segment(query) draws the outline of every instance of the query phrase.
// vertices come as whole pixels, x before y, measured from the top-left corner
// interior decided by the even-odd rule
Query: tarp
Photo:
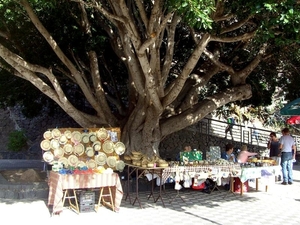
[[[300,98],[298,98],[284,106],[280,111],[280,114],[283,115],[289,115],[294,116],[299,115],[300,117]]]
[[[296,124],[300,124],[300,116],[294,116],[290,117],[289,120],[288,118],[286,122],[288,123],[286,124],[291,124],[292,125]]]

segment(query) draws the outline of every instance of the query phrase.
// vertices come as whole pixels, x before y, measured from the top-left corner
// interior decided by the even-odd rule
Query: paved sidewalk
[[[153,203],[153,198],[147,199],[148,192],[142,192],[140,196],[143,208],[141,209],[136,201],[133,207],[128,200],[123,199],[121,206],[120,212],[116,213],[105,207],[101,207],[98,213],[93,212],[77,214],[69,209],[65,209],[59,216],[51,216],[47,207],[47,199],[29,200],[18,200],[0,199],[0,209],[2,222],[6,219],[15,223],[19,222],[35,224],[89,224],[93,223],[122,224],[129,224],[133,225],[137,224],[150,225],[158,224],[165,225],[173,224],[188,225],[194,224],[213,225],[223,225],[246,224],[253,225],[264,224],[277,225],[288,224],[295,225],[300,223],[300,166],[294,166],[294,185],[283,185],[277,183],[269,187],[268,192],[264,192],[264,187],[260,186],[259,191],[251,191],[246,193],[242,196],[224,191],[215,191],[210,194],[192,190],[179,191],[180,196],[186,201],[184,202],[178,197],[171,203],[165,198],[165,208],[160,201]],[[176,197],[176,190],[167,190],[165,196]]]

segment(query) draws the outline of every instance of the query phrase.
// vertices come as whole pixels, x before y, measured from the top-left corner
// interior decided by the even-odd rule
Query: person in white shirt
[[[295,151],[296,150],[295,146],[295,142],[292,136],[290,135],[289,130],[288,128],[284,128],[282,131],[282,136],[279,141],[280,143],[279,149],[281,150],[281,164],[282,170],[283,180],[282,184],[284,185],[291,184],[289,185],[293,184],[293,172],[292,165],[293,155],[292,151],[294,150]]]

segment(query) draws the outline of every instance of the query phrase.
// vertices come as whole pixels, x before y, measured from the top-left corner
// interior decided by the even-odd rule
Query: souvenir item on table
[[[188,174],[184,174],[184,185],[183,183],[184,188],[190,188],[191,184],[192,186],[192,181],[189,175]]]
[[[64,133],[64,135],[68,138],[66,139],[71,139],[72,137],[72,132],[70,130],[66,130]]]
[[[180,160],[182,163],[185,156],[187,158],[189,162],[202,160],[203,154],[201,151],[191,151],[189,152],[180,152]]]
[[[49,140],[43,140],[40,145],[40,146],[42,149],[42,150],[46,151],[50,150],[51,147],[50,142]]]
[[[89,143],[90,139],[89,138],[89,134],[87,133],[82,133],[81,141],[86,144],[87,143]]]
[[[99,152],[98,155],[95,156],[95,160],[97,163],[97,164],[102,166],[106,164],[106,161],[107,157],[105,153]]]
[[[91,147],[86,147],[86,148],[85,152],[88,157],[93,157],[94,155],[94,149]]]
[[[63,168],[63,164],[61,162],[57,161],[55,161],[54,163],[53,161],[52,170],[53,171],[57,172]]]
[[[125,165],[124,161],[120,160],[119,159],[116,163],[116,169],[121,172],[124,170],[125,166]]]
[[[59,148],[60,146],[59,141],[57,139],[53,139],[50,141],[50,145],[53,150]]]
[[[108,131],[104,128],[100,128],[96,133],[97,136],[100,141],[103,141],[109,138],[109,136]]]
[[[108,140],[107,140],[102,144],[102,148],[104,152],[108,154],[113,153],[114,149],[114,145],[112,141]]]
[[[73,147],[75,149],[73,150],[74,152],[77,156],[81,156],[84,152],[84,145],[80,143],[78,144]]]
[[[112,141],[114,142],[118,142],[118,139],[117,132],[109,131],[109,136],[110,136]]]
[[[91,169],[93,169],[97,168],[97,164],[95,160],[91,159],[89,160],[87,160],[86,163],[87,167]]]
[[[219,146],[210,146],[210,150],[206,153],[206,159],[209,160],[216,160],[221,158],[221,151]]]
[[[53,156],[52,152],[48,151],[43,153],[43,158],[45,162],[50,163],[54,160],[54,154]]]
[[[106,164],[110,167],[115,167],[116,165],[116,157],[114,156],[109,156],[106,160]]]
[[[90,142],[94,142],[93,143],[97,141],[97,137],[95,132],[91,132],[89,135],[89,138]]]
[[[68,155],[73,153],[73,146],[71,144],[67,144],[65,145],[64,145],[63,149],[66,154],[68,154]]]
[[[78,161],[76,165],[76,167],[82,168],[88,166],[84,163],[86,162],[80,161]]]
[[[59,143],[63,145],[67,143],[68,141],[67,137],[63,134],[63,136],[62,134],[59,138]]]
[[[117,154],[120,155],[124,154],[125,150],[125,145],[121,142],[116,142],[114,145],[114,149]]]
[[[101,145],[100,141],[95,141],[92,146],[95,151],[100,151],[101,149]]]
[[[181,190],[182,188],[181,184],[179,183],[180,181],[179,171],[176,171],[175,180],[175,185],[174,189],[177,190]]]
[[[82,142],[81,141],[82,136],[80,132],[78,131],[73,131],[72,134],[71,141],[75,144]]]
[[[64,157],[61,157],[61,159],[60,157],[58,161],[62,163],[65,168],[67,168],[69,164],[68,161],[68,159]]]
[[[68,162],[69,166],[74,166],[75,167],[78,161],[78,158],[74,155],[70,155],[68,158]]]
[[[61,133],[59,129],[56,128],[51,131],[52,135],[52,138],[57,139],[61,136]]]
[[[52,132],[50,131],[46,131],[46,133],[45,131],[43,135],[44,139],[50,140],[51,138],[52,140]]]
[[[168,167],[169,165],[165,160],[161,159],[158,160],[158,165],[156,166],[161,167]]]
[[[61,147],[59,148],[58,148],[54,150],[54,154],[55,158],[60,158],[64,156],[64,151]]]

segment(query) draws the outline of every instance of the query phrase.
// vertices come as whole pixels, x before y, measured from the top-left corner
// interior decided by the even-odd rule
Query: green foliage
[[[8,150],[12,151],[17,152],[21,151],[25,146],[26,148],[27,143],[27,139],[25,135],[24,131],[16,131],[18,130],[11,132],[9,135],[8,146]]]
[[[212,24],[213,20],[210,17],[213,12],[214,12],[215,8],[215,1],[209,0],[170,0],[166,2],[168,5],[170,11],[176,10],[182,17],[183,21],[192,26],[196,28],[212,29]]]

